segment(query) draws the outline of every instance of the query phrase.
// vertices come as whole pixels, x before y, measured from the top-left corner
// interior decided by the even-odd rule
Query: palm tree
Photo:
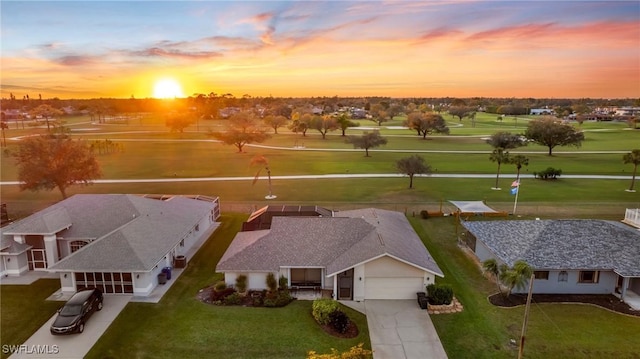
[[[522,167],[524,166],[528,166],[529,162],[529,158],[523,155],[515,155],[510,159],[510,163],[515,165],[517,169],[517,174],[516,181],[519,181],[520,172]]]
[[[267,158],[261,155],[259,155],[254,157],[251,161],[250,165],[259,165],[264,166],[265,170],[267,171],[268,179],[269,194],[264,198],[269,199],[274,199],[278,196],[272,195],[271,177],[271,173],[268,160]],[[260,172],[262,168],[260,168],[256,174],[252,184],[256,183],[259,177]]]
[[[630,188],[626,191],[631,192],[635,192],[634,187],[637,170],[637,168],[640,163],[640,149],[635,149],[628,153],[623,156],[623,160],[625,164],[630,163],[634,165],[634,167],[631,184]]]
[[[500,268],[496,260],[494,259],[488,259],[482,263],[484,272],[489,274],[493,276],[496,282],[496,284],[500,293],[503,294],[499,279],[500,275]]]
[[[509,152],[505,150],[502,148],[495,148],[489,158],[492,162],[497,162],[498,166],[496,178],[495,187],[492,189],[499,189],[498,184],[501,165],[503,163],[509,163]]]
[[[532,273],[532,269],[526,262],[522,260],[517,260],[511,268],[504,264],[500,266],[500,280],[508,287],[507,296],[509,296],[514,288],[524,288]]]

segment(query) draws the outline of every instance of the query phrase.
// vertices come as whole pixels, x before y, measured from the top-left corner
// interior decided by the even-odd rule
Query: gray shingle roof
[[[483,242],[499,259],[511,266],[516,260],[523,259],[535,269],[544,270],[614,270],[620,275],[628,277],[640,277],[640,232],[618,222],[599,220],[559,220],[519,221],[512,221],[469,221],[462,223],[478,240]]]
[[[2,238],[0,242],[0,253],[7,254],[19,254],[31,248],[31,245],[24,244],[16,242],[12,239],[8,238]]]
[[[374,209],[340,212],[334,217],[274,217],[270,230],[251,232],[240,232],[215,268],[219,271],[275,271],[282,267],[325,267],[328,275],[336,274],[363,262],[385,255],[390,255],[414,265],[442,276],[442,273],[403,214],[396,212]]]
[[[134,195],[77,195],[57,204],[67,209],[74,225],[61,233],[64,238],[96,238],[98,239],[52,266],[52,270],[97,271],[147,271],[152,269],[160,259],[170,251],[213,207],[213,203],[177,196],[165,201],[141,197]]]

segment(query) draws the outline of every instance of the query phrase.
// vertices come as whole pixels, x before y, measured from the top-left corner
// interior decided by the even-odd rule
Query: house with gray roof
[[[186,265],[185,254],[200,238],[215,229],[220,212],[218,198],[202,196],[146,196],[122,194],[78,194],[0,229],[2,241],[0,251],[0,274],[6,276],[18,276],[30,271],[59,272],[62,292],[74,292],[83,288],[98,287],[105,293],[119,293],[143,296],[150,294],[158,283],[158,275],[165,266]]]
[[[640,231],[623,223],[601,220],[534,220],[464,221],[463,226],[468,231],[465,235],[467,243],[481,261],[493,258],[510,266],[517,260],[525,260],[535,271],[534,293],[575,294],[613,294],[626,301],[631,298],[640,298]]]
[[[434,282],[436,276],[443,277],[443,273],[429,253],[405,216],[398,212],[371,208],[357,210],[334,212],[332,216],[296,217],[274,216],[269,229],[239,232],[217,265],[216,270],[225,274],[225,282],[232,287],[240,274],[248,277],[248,288],[258,290],[266,288],[266,278],[269,273],[287,278],[289,286],[293,288],[310,288],[330,292],[333,298],[359,301],[367,299],[414,299],[417,292],[425,292],[425,286]]]

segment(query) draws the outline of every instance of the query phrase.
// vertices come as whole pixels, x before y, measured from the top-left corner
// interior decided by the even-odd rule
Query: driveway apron
[[[103,309],[94,313],[85,324],[84,333],[60,336],[55,336],[50,333],[50,326],[55,319],[57,313],[52,317],[26,341],[22,347],[14,354],[9,358],[53,358],[78,359],[83,358],[124,308],[132,296],[104,295]]]
[[[420,309],[416,301],[412,300],[366,300],[364,301],[374,359],[446,359],[447,357],[440,340],[427,311]]]

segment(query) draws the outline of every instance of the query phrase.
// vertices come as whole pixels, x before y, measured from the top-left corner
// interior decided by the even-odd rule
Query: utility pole
[[[525,337],[527,326],[530,306],[532,295],[533,283],[536,276],[532,273],[529,284],[529,290],[526,304],[523,324],[519,350],[518,359],[523,359],[523,354],[525,341]]]

